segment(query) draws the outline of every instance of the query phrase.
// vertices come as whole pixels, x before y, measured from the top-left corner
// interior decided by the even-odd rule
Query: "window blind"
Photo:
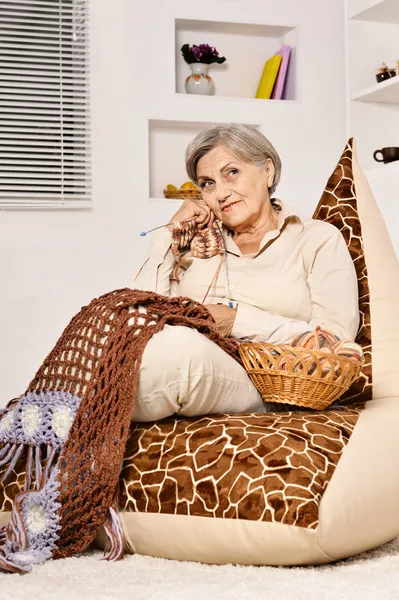
[[[91,206],[90,123],[89,98],[88,0],[0,0],[0,208],[85,208]]]

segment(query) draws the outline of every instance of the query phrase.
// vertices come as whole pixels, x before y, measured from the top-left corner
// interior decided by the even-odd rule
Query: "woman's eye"
[[[206,186],[206,183],[211,183],[211,181],[209,180],[207,180],[203,182],[202,183],[200,186],[201,190],[202,189]],[[235,172],[233,173],[238,173],[238,170],[236,169],[230,169],[228,173],[231,174],[229,173]]]

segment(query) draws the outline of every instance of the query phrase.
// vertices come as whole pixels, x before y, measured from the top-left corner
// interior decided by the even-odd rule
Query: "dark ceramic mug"
[[[396,76],[396,72],[395,70],[391,70],[389,71],[385,71],[381,73],[377,73],[376,76],[377,82],[379,83],[386,80]]]
[[[385,147],[383,148],[375,151],[373,154],[374,159],[378,162],[380,162],[389,163],[394,161],[399,160],[399,147]],[[382,158],[377,158],[378,153],[382,155]]]

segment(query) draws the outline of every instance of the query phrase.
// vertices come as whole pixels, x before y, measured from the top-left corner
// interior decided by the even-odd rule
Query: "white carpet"
[[[122,561],[111,563],[99,560],[101,551],[90,551],[79,557],[53,561],[34,568],[33,572],[25,575],[0,574],[0,600],[108,600],[112,599],[125,600],[286,600],[302,599],[307,600],[394,600],[399,597],[399,537],[395,540],[378,549],[335,564],[318,567],[296,568],[272,567],[214,566],[128,555]]]

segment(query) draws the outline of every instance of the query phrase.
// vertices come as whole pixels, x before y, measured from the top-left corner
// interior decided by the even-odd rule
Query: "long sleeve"
[[[175,264],[175,258],[171,249],[171,241],[172,235],[168,228],[162,228],[153,233],[147,257],[130,286],[132,289],[136,289],[155,292],[165,296],[171,296],[170,275]]]
[[[309,265],[308,284],[311,296],[312,314],[310,321],[295,320],[279,315],[270,313],[249,304],[239,303],[235,321],[232,331],[232,336],[243,341],[269,341],[273,343],[287,343],[297,335],[314,330],[317,325],[330,330],[340,338],[355,340],[359,325],[358,288],[356,271],[350,254],[343,237],[339,230],[331,227],[331,233],[320,245],[314,253]]]

